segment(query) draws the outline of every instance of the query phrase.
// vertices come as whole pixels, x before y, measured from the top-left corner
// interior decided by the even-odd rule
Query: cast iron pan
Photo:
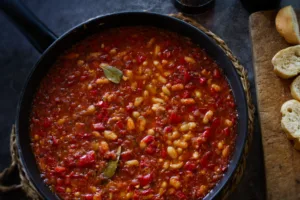
[[[21,161],[30,179],[40,194],[46,199],[59,199],[44,183],[40,176],[40,174],[30,143],[31,143],[29,131],[29,116],[33,99],[40,82],[47,73],[49,69],[59,55],[76,43],[91,35],[102,31],[109,28],[124,26],[134,26],[138,25],[159,27],[171,31],[176,32],[184,36],[191,38],[194,43],[199,44],[200,47],[206,50],[209,55],[216,61],[223,70],[229,82],[233,92],[237,106],[238,116],[238,121],[236,145],[233,156],[228,169],[224,176],[211,192],[204,199],[220,199],[221,191],[233,175],[240,160],[247,136],[247,120],[248,113],[246,100],[243,88],[239,77],[234,67],[229,59],[221,49],[215,42],[201,31],[187,23],[177,19],[161,14],[145,12],[124,12],[105,15],[96,17],[76,26],[58,38],[23,5],[17,0],[1,1],[1,7],[9,17],[27,37],[31,42],[42,54],[40,58],[29,74],[27,81],[22,91],[17,110],[16,123],[17,144]]]

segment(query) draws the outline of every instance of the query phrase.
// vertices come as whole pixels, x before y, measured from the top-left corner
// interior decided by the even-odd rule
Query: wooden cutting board
[[[272,57],[280,50],[289,46],[276,30],[275,25],[275,21],[276,11],[264,11],[255,13],[250,16],[250,21],[249,25],[252,43],[253,53],[253,61],[255,72],[256,86],[258,105],[258,109],[260,120],[266,173],[267,195],[268,199],[293,200],[300,199],[300,152],[294,150],[292,143],[288,141],[285,134],[282,130],[280,125],[281,117],[280,109],[282,104],[287,100],[292,99],[290,92],[289,86],[292,80],[285,80],[281,79],[275,75],[271,61]],[[298,20],[300,23],[300,12],[298,12]]]

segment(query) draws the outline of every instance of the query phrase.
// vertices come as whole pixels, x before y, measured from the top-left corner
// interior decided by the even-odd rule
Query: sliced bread
[[[272,63],[274,67],[274,71],[279,77],[287,79],[292,77],[295,76],[300,73],[300,45],[296,45],[296,46],[289,47],[278,52],[272,59]]]
[[[291,91],[291,94],[293,98],[299,101],[300,101],[300,76],[296,77],[298,78],[295,78],[290,87]]]
[[[281,121],[281,125],[289,140],[293,140],[294,142],[294,148],[298,150],[300,150],[300,102],[296,100],[288,100],[282,105],[281,109],[282,117]]]
[[[291,44],[300,44],[299,25],[298,27],[297,17],[293,8],[291,7],[293,6],[287,6],[283,8],[282,8],[278,13],[275,20],[276,28],[280,35],[285,38],[286,41]]]

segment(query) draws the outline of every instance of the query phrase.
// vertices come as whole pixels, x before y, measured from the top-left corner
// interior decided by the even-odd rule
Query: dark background
[[[38,59],[40,55],[0,10],[0,107],[0,169],[1,171],[10,164],[9,145],[10,130],[15,118],[17,104],[20,92],[28,75],[30,70]],[[71,0],[67,1],[57,0],[30,0],[24,2],[55,34],[60,35],[77,24],[96,16],[113,12],[137,10],[144,10],[166,14],[178,12],[173,5],[171,0]],[[243,65],[249,71],[249,79],[251,83],[251,90],[254,102],[256,101],[252,62],[251,44],[249,36],[248,22],[249,12],[245,10],[239,0],[217,0],[214,8],[202,14],[191,16],[203,25],[208,28],[224,40]],[[261,137],[258,123],[256,122],[253,141],[250,150],[244,175],[239,185],[229,199],[257,200],[265,199],[265,182],[264,177],[263,154],[261,146]],[[0,199],[26,199],[21,191],[17,191],[4,195],[0,195]],[[281,6],[292,4],[296,8],[300,8],[300,0],[283,0]],[[11,178],[10,182],[16,181],[16,178]]]

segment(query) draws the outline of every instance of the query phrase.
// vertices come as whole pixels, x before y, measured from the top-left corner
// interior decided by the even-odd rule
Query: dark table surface
[[[9,139],[11,126],[14,122],[19,94],[30,71],[40,55],[17,29],[14,25],[10,23],[4,14],[0,11],[0,74],[0,146],[0,171],[9,165],[10,161],[9,148]],[[60,35],[75,25],[95,16],[114,12],[136,10],[146,10],[165,14],[178,12],[170,0],[101,0],[87,0],[83,1],[79,0],[68,1],[56,0],[32,0],[24,2],[46,25],[58,35]],[[249,79],[251,83],[251,90],[254,102],[256,101],[255,88],[253,74],[251,44],[249,37],[248,20],[250,14],[243,7],[239,0],[216,0],[215,7],[205,13],[193,16],[195,19],[221,37],[228,45],[249,73]],[[242,179],[239,185],[229,198],[232,199],[255,200],[265,199],[265,182],[264,177],[263,154],[261,144],[261,137],[258,122],[256,121],[253,141],[248,155],[247,166]],[[1,195],[0,199],[26,199],[21,191],[17,191],[5,195]],[[300,8],[300,2],[297,0],[286,0],[281,2],[281,6],[292,4],[295,8]]]

